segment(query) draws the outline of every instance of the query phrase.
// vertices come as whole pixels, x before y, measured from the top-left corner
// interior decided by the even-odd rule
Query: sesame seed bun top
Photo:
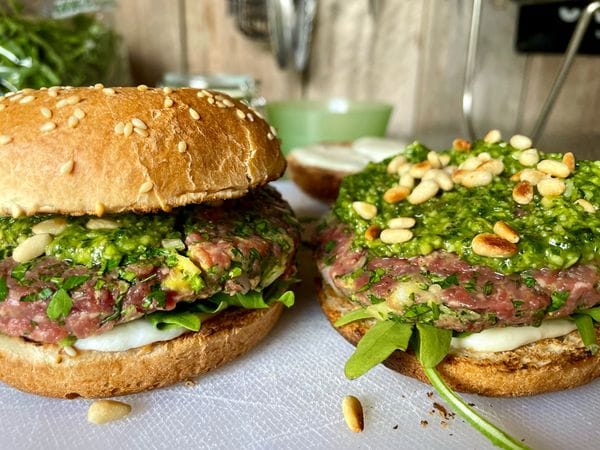
[[[140,87],[107,88],[98,85],[88,88],[68,88],[56,87],[39,90],[26,90],[0,98],[0,215],[55,213],[76,215],[114,213],[127,211],[144,212],[169,209],[188,204],[239,197],[251,189],[262,185],[281,176],[286,166],[274,131],[254,110],[222,93],[186,88],[152,88]]]

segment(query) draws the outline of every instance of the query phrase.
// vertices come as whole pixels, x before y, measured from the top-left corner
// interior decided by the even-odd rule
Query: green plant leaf
[[[422,366],[426,368],[435,368],[445,357],[448,353],[450,346],[453,331],[444,329],[437,328],[431,325],[418,323],[417,326],[418,333],[417,344],[415,350]]]
[[[600,307],[593,307],[595,308],[590,308],[585,310],[581,310],[577,311],[578,313],[583,314],[590,316],[593,320],[595,322],[600,322]]]
[[[63,289],[60,289],[55,292],[47,306],[46,313],[49,318],[55,321],[63,319],[70,313],[72,306],[72,300],[67,291]]]
[[[582,340],[587,350],[594,354],[598,353],[599,347],[597,341],[597,337],[595,328],[592,319],[589,315],[583,314],[575,314],[571,316],[575,321],[578,330]]]
[[[0,301],[4,301],[8,295],[8,289],[7,285],[6,278],[0,278]]]
[[[354,310],[347,313],[340,317],[334,324],[335,327],[340,327],[352,322],[359,320],[370,319],[372,318],[372,314],[365,308]]]
[[[199,331],[201,326],[201,320],[198,314],[187,311],[176,312],[170,311],[168,312],[157,312],[146,316],[146,319],[159,330],[166,330],[168,329],[182,327],[192,331]]]
[[[378,364],[382,362],[396,350],[406,350],[412,333],[412,324],[396,322],[396,321],[387,320],[378,322],[368,330],[359,342],[354,353],[347,361],[345,367],[345,374],[347,378],[354,379],[362,375]]]

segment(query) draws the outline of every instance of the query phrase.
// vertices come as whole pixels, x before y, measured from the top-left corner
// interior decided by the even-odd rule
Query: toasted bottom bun
[[[290,177],[300,188],[304,192],[310,196],[328,203],[334,202],[337,198],[341,182],[343,177],[349,174],[348,172],[339,171],[313,166],[308,166],[301,163],[292,154],[287,157],[288,167],[288,173]]]
[[[464,352],[448,355],[437,368],[447,384],[455,390],[462,392],[475,393],[488,396],[509,397],[526,396],[572,388],[589,382],[600,375],[600,352],[594,356],[584,349],[576,330],[568,335],[560,338],[545,339],[510,351],[492,353],[472,352]],[[319,300],[324,313],[332,324],[341,316],[355,308],[353,304],[338,295],[328,286],[319,286]],[[389,368],[427,383],[427,378],[413,353],[396,351],[383,363]],[[355,346],[371,325],[366,321],[357,321],[336,329],[350,342]]]
[[[94,398],[123,395],[161,387],[189,379],[223,365],[252,348],[269,332],[281,314],[283,307],[281,303],[277,302],[267,309],[253,310],[228,310],[203,323],[199,332],[185,334],[175,339],[121,352],[78,351],[76,356],[69,356],[57,345],[39,344],[19,338],[0,335],[0,380],[23,391],[52,397],[73,398],[79,397]]]

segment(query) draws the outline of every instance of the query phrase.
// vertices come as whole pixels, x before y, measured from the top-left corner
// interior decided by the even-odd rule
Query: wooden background
[[[187,58],[191,73],[247,73],[261,81],[261,93],[269,100],[289,98],[324,98],[336,95],[359,99],[375,99],[394,103],[395,111],[388,131],[390,135],[412,139],[417,138],[432,146],[448,146],[453,137],[466,134],[461,121],[461,100],[471,3],[465,0],[377,0],[377,15],[370,12],[368,0],[319,0],[318,10],[309,68],[304,75],[279,69],[268,47],[246,38],[236,30],[234,19],[227,14],[227,2],[223,0],[185,0],[185,16],[180,15],[175,0],[121,0],[116,16],[118,29],[125,37],[135,82],[150,84],[159,81],[164,71],[177,71],[182,63],[180,36],[183,19],[187,30]],[[514,51],[517,5],[509,0],[484,0],[474,102],[477,133],[482,134],[489,128],[499,128],[507,135],[519,132],[526,134],[531,130],[561,62],[561,57],[543,55],[523,56]],[[572,150],[578,155],[600,157],[600,57],[578,56],[546,127],[546,132],[537,146],[545,150]]]

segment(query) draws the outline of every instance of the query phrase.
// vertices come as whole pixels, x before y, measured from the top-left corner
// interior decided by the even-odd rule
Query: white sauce
[[[347,146],[332,144],[317,144],[305,147],[293,149],[290,153],[300,163],[306,166],[317,167],[329,170],[334,170],[353,173],[361,170],[370,162],[377,162],[399,153],[403,152],[405,145],[403,142],[381,138],[374,138],[368,137],[356,140],[351,146]]]
[[[463,349],[481,352],[497,352],[513,350],[521,346],[544,339],[563,336],[575,330],[576,326],[574,322],[566,319],[544,320],[539,327],[528,326],[518,327],[509,327],[488,329],[462,338],[452,338],[451,349],[456,350]]]
[[[166,341],[173,339],[183,334],[188,330],[182,327],[165,330],[160,330],[145,319],[139,319],[127,323],[118,325],[105,333],[77,340],[72,346],[80,350],[92,350],[110,352],[125,351],[134,348],[141,347],[155,342]]]

